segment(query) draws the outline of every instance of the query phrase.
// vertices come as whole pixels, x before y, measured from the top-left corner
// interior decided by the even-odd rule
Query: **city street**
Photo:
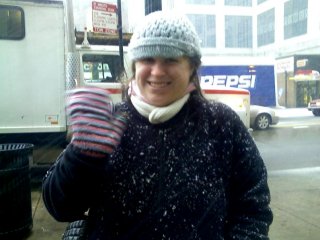
[[[301,108],[303,109],[277,109],[276,112],[280,119],[279,123],[270,127],[270,129],[263,131],[253,131],[252,135],[255,140],[264,159],[269,171],[303,168],[314,167],[320,166],[320,151],[318,139],[319,139],[320,127],[320,117],[314,117],[307,109]]]
[[[254,138],[267,167],[269,176],[269,183],[271,194],[271,205],[274,215],[274,220],[270,230],[270,239],[281,240],[300,240],[302,239],[315,240],[319,239],[320,233],[320,198],[320,150],[319,145],[320,121],[320,117],[315,117],[305,109],[281,109],[276,111],[280,118],[280,122],[266,131],[253,131],[252,135]]]

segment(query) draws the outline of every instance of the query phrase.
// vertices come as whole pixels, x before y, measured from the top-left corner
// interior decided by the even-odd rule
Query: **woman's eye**
[[[174,58],[166,58],[165,62],[170,63],[177,63],[178,61],[178,59]]]
[[[155,61],[154,58],[144,58],[140,60],[141,62],[145,63],[149,63],[149,64],[154,62]]]

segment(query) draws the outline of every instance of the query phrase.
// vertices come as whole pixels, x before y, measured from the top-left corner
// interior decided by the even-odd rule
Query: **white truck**
[[[121,99],[121,84],[116,82],[116,77],[119,73],[121,61],[118,46],[99,46],[75,45],[75,40],[68,41],[68,34],[74,35],[74,30],[67,30],[71,26],[66,24],[66,7],[63,1],[51,1],[23,0],[16,1],[0,0],[0,114],[0,143],[28,141],[34,143],[57,141],[65,138],[67,123],[65,111],[65,104],[66,90],[86,84],[91,85],[99,84],[103,87],[110,89],[116,101]],[[126,52],[124,48],[124,66],[127,70],[129,65],[126,56]],[[75,48],[70,51],[70,45]]]
[[[62,110],[64,105],[65,75],[65,51],[64,14],[63,5],[59,2],[48,4],[42,4],[33,2],[11,1],[0,1],[0,24],[1,28],[0,51],[0,61],[1,65],[0,78],[0,110],[1,114],[0,121],[0,134],[15,133],[48,132],[57,132],[65,130],[65,114]],[[20,34],[13,37],[11,33],[13,24],[19,25],[22,30]],[[43,17],[46,16],[45,23]]]

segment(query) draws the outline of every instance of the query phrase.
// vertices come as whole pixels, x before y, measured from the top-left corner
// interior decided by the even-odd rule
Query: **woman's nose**
[[[164,63],[161,61],[157,60],[157,62],[156,60],[152,66],[152,69],[151,74],[157,76],[161,76],[165,74],[165,68],[166,68]]]

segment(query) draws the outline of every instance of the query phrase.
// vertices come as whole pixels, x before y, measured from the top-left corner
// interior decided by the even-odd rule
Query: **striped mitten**
[[[88,87],[84,88],[78,88],[68,92],[67,103],[67,112],[71,129],[72,135],[71,143],[85,154],[94,157],[104,157],[109,154],[111,154],[120,142],[123,133],[126,126],[126,119],[122,114],[114,113],[113,104],[109,94],[108,94],[107,90],[94,87]]]

